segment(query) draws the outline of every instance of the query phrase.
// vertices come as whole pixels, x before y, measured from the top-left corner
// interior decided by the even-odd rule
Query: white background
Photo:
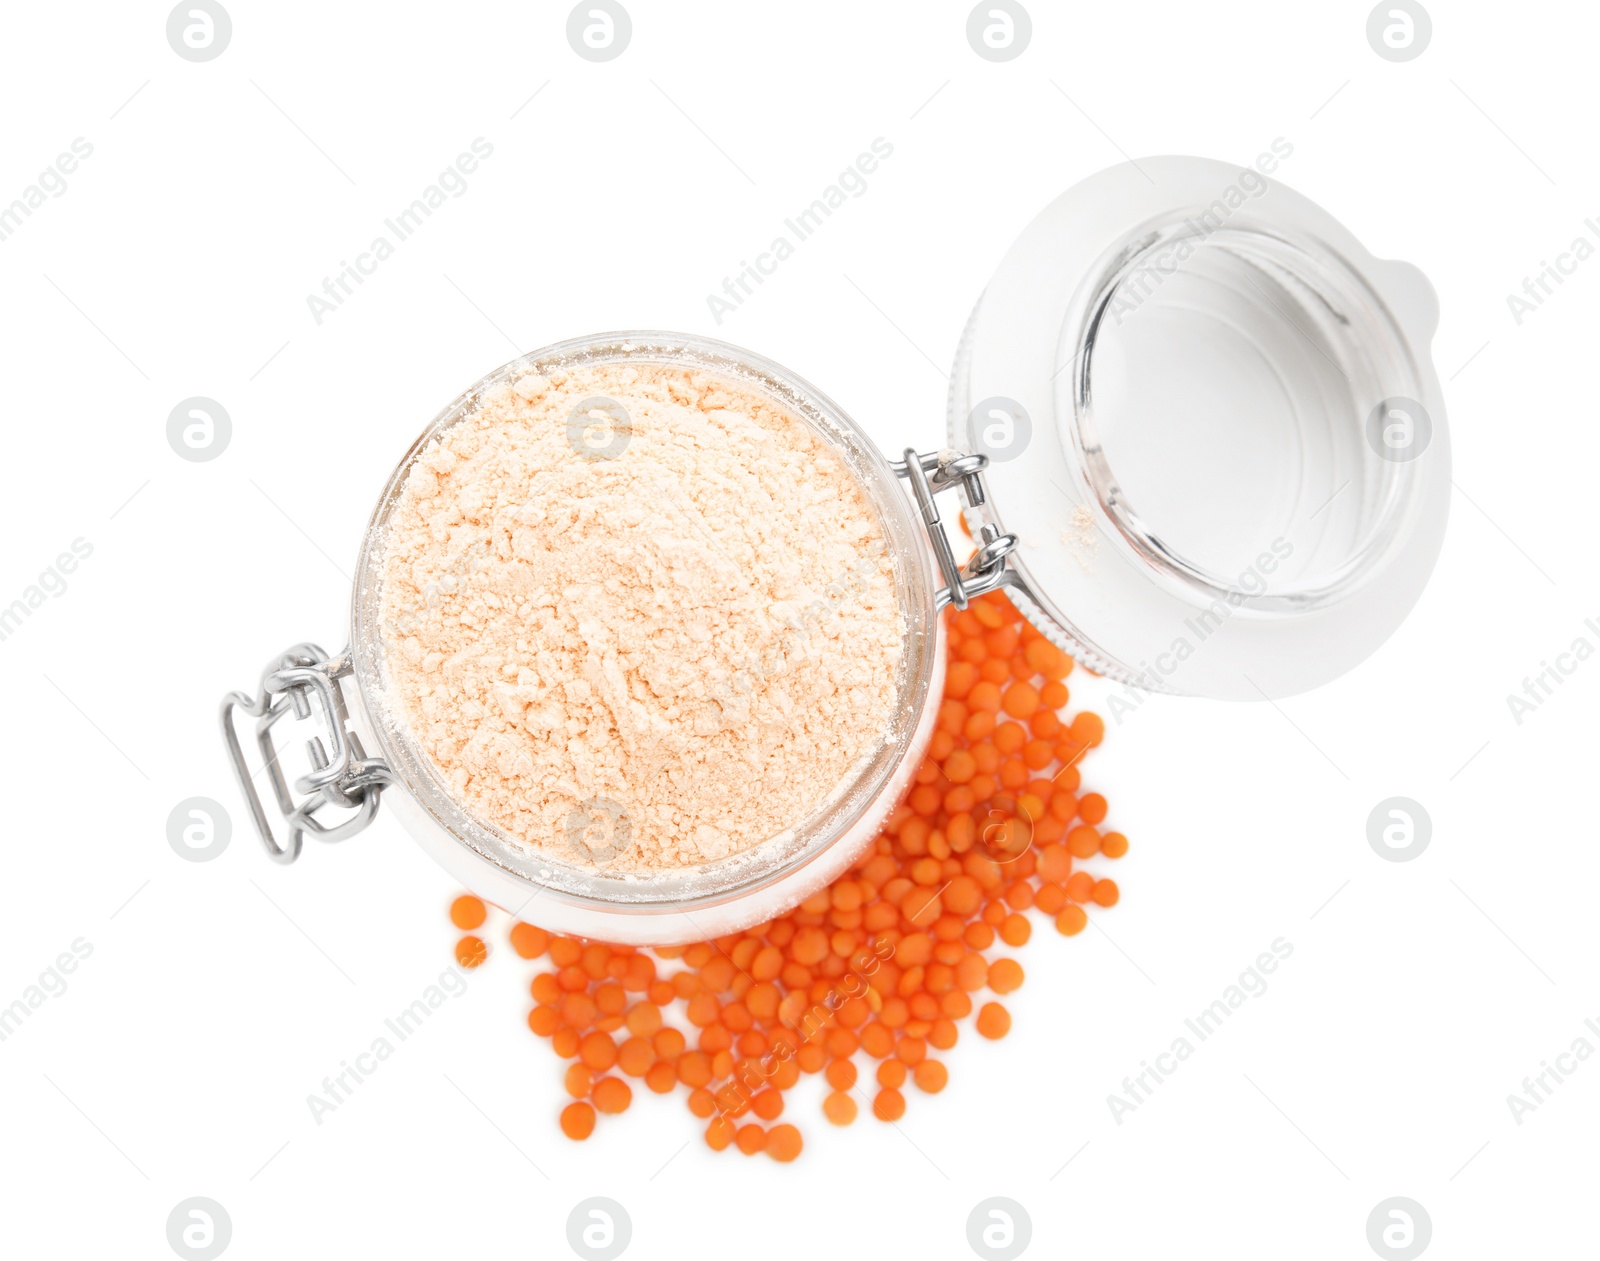
[[[1518,327],[1505,299],[1600,214],[1593,112],[1593,10],[1435,3],[1433,45],[1408,65],[1382,61],[1365,41],[1366,4],[1034,5],[1032,46],[1006,65],[973,54],[963,3],[633,4],[632,46],[608,65],[575,56],[560,3],[350,6],[232,1],[232,44],[206,65],[174,55],[159,3],[10,6],[0,47],[0,203],[9,202],[80,135],[95,151],[0,249],[6,406],[0,603],[10,603],[78,536],[94,553],[0,649],[7,793],[0,1003],[10,1002],[79,937],[94,953],[0,1048],[0,1174],[8,1255],[163,1257],[171,1207],[202,1194],[228,1209],[234,1256],[564,1256],[567,1213],[592,1194],[627,1206],[636,1256],[968,1255],[964,1222],[981,1198],[1007,1195],[1032,1216],[1034,1256],[1363,1257],[1372,1206],[1397,1194],[1426,1206],[1436,1257],[1567,1256],[1590,1247],[1600,1064],[1591,1059],[1519,1127],[1505,1098],[1600,1018],[1594,943],[1594,661],[1519,727],[1504,699],[1600,616],[1592,533],[1596,432],[1591,387],[1600,262],[1590,262]],[[261,854],[224,765],[214,705],[292,641],[339,647],[359,533],[390,467],[443,402],[514,353],[606,327],[708,332],[773,357],[829,391],[889,449],[940,443],[947,370],[963,319],[1008,242],[1049,199],[1125,154],[1194,153],[1248,163],[1280,135],[1295,146],[1277,176],[1332,210],[1377,254],[1415,261],[1435,282],[1457,488],[1441,563],[1414,616],[1372,660],[1338,683],[1274,707],[1154,700],[1109,737],[1084,770],[1134,845],[1118,869],[1124,902],[1071,941],[1038,926],[1006,1041],[963,1036],[941,1097],[916,1095],[902,1125],[826,1126],[814,1078],[789,1096],[808,1147],[794,1166],[707,1151],[681,1097],[648,1094],[579,1146],[556,1133],[562,1065],[524,1026],[528,967],[505,950],[320,1127],[304,1101],[446,965],[453,936],[443,914],[455,888],[389,820],[281,869]],[[705,297],[880,135],[894,155],[755,296],[717,327]],[[1118,1126],[1105,1099],[1279,936],[1295,948],[1270,985]],[[495,150],[453,199],[319,327],[304,300],[479,135]],[[1435,835],[1419,860],[1384,863],[1364,835],[1373,804],[1400,793],[1426,805]],[[168,812],[194,794],[226,804],[234,840],[216,862],[185,863],[166,844]],[[173,404],[200,394],[232,414],[232,444],[212,463],[180,461],[164,437]]]

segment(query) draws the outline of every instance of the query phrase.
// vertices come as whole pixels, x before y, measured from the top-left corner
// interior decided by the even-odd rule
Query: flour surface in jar
[[[569,863],[644,872],[690,867],[732,856],[793,829],[844,788],[889,733],[905,632],[884,534],[864,490],[836,453],[766,394],[736,379],[678,364],[624,361],[530,375],[494,389],[417,455],[387,525],[383,557],[383,629],[389,688],[398,709],[460,805],[522,845]]]

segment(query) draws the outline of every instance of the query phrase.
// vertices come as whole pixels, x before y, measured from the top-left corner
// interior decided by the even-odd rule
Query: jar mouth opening
[[[356,682],[384,758],[419,805],[444,831],[487,862],[527,884],[529,897],[626,911],[679,913],[720,904],[780,881],[825,852],[870,812],[904,761],[928,702],[938,663],[934,577],[919,523],[892,470],[866,434],[827,396],[775,363],[723,342],[663,332],[618,332],[573,339],[520,356],[480,379],[440,412],[393,470],[365,533],[354,586],[351,641]],[[413,734],[409,719],[390,687],[383,630],[383,589],[388,523],[415,461],[435,437],[474,411],[485,394],[530,373],[624,362],[674,366],[712,372],[769,398],[829,448],[858,481],[880,525],[893,565],[895,595],[905,635],[895,686],[896,698],[883,739],[846,774],[831,796],[794,827],[716,862],[690,868],[659,871],[630,870],[618,853],[609,867],[561,858],[558,845],[535,849],[469,813],[450,791],[441,773]]]
[[[1403,532],[1397,528],[1412,496],[1415,466],[1384,453],[1372,439],[1372,415],[1422,394],[1419,375],[1394,318],[1376,292],[1334,251],[1310,237],[1293,237],[1235,214],[1224,226],[1204,208],[1189,208],[1144,225],[1123,238],[1085,282],[1081,322],[1068,332],[1072,371],[1061,378],[1071,404],[1060,409],[1064,448],[1077,456],[1080,475],[1127,550],[1187,600],[1273,618],[1315,611],[1344,599],[1382,568]]]

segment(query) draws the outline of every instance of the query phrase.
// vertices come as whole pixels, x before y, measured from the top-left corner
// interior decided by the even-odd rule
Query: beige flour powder
[[[625,362],[529,376],[493,390],[417,458],[391,516],[384,556],[384,623],[391,688],[424,749],[467,810],[528,846],[558,858],[622,870],[651,871],[723,859],[792,828],[825,801],[888,733],[904,630],[882,531],[860,486],[836,455],[764,396],[730,379],[675,366]]]

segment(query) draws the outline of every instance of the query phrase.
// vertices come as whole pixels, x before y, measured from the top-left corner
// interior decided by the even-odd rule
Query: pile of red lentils
[[[950,659],[936,728],[912,789],[850,871],[783,917],[714,941],[644,950],[554,935],[525,922],[512,925],[509,944],[522,959],[548,959],[549,968],[532,976],[528,1027],[569,1064],[560,1128],[572,1140],[589,1138],[600,1114],[622,1113],[632,1102],[635,1081],[659,1095],[683,1089],[710,1146],[791,1161],[803,1148],[800,1128],[784,1121],[785,1091],[806,1074],[823,1073],[830,1089],[821,1111],[835,1125],[849,1125],[858,1115],[859,1065],[875,1063],[871,1113],[891,1123],[904,1115],[907,1085],[935,1094],[948,1083],[943,1054],[955,1048],[965,1019],[985,1038],[1002,1038],[1012,1022],[1000,999],[1024,983],[1023,966],[997,951],[1027,943],[1038,911],[1066,937],[1084,930],[1087,905],[1115,906],[1119,887],[1090,868],[1127,852],[1125,836],[1102,829],[1108,805],[1100,793],[1080,793],[1080,763],[1105,735],[1102,719],[1087,710],[1066,718],[1073,660],[1041,636],[999,592],[946,613]],[[484,903],[466,894],[451,906],[460,964],[475,968],[487,958]]]

